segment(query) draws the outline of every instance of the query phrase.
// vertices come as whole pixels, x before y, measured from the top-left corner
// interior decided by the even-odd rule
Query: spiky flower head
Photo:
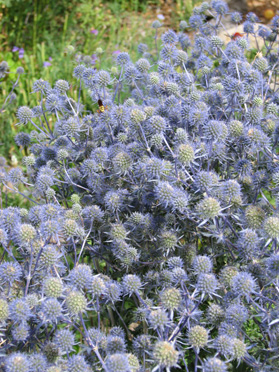
[[[126,174],[130,169],[132,165],[133,162],[131,157],[128,153],[124,152],[119,152],[113,159],[113,164],[115,168],[115,171],[122,174]]]
[[[268,68],[268,61],[267,59],[263,57],[259,57],[258,59],[257,57],[254,63],[254,67],[261,72],[265,72]]]
[[[233,351],[232,340],[231,336],[227,334],[220,334],[215,340],[215,346],[217,350],[219,353],[227,358],[228,358],[232,355]]]
[[[9,180],[13,185],[18,186],[22,183],[25,182],[25,178],[21,169],[19,168],[13,168],[9,171],[8,178]]]
[[[135,109],[131,110],[130,116],[132,121],[137,124],[141,123],[141,122],[145,121],[146,117],[146,113],[143,111],[138,109]]]
[[[151,72],[149,75],[150,81],[152,85],[156,85],[159,84],[160,80],[160,74],[159,76],[158,72]]]
[[[195,153],[193,147],[189,144],[180,144],[178,148],[178,160],[184,165],[189,166],[191,162],[193,162],[195,158]]]
[[[42,315],[43,319],[45,322],[56,323],[62,315],[62,306],[59,301],[55,298],[50,298],[43,302],[42,307]]]
[[[232,281],[234,277],[238,274],[238,271],[236,267],[232,266],[227,266],[222,269],[220,273],[220,279],[221,283],[225,285],[227,287],[231,287],[232,285]]]
[[[65,328],[57,331],[55,335],[55,342],[63,353],[68,353],[72,351],[75,344],[75,338],[73,332],[72,332],[66,328]]]
[[[88,334],[90,338],[94,345],[98,344],[99,348],[105,350],[107,346],[107,338],[105,334],[101,331],[96,328],[91,328],[89,329],[88,330]]]
[[[81,131],[80,125],[76,117],[69,117],[63,124],[63,129],[66,135],[70,137],[74,137],[79,135],[80,129]]]
[[[129,296],[133,294],[134,293],[136,293],[141,289],[142,285],[140,278],[136,275],[129,274],[124,276],[122,285],[124,290]]]
[[[21,124],[26,124],[31,121],[34,115],[32,110],[28,107],[27,106],[23,106],[19,108],[17,112],[17,116]]]
[[[23,322],[20,323],[15,325],[13,329],[12,330],[12,335],[14,340],[18,342],[21,342],[26,341],[29,336],[30,328],[28,324],[29,323]]]
[[[231,21],[236,24],[239,24],[242,20],[242,14],[239,12],[236,11],[232,13],[231,16]]]
[[[87,305],[87,301],[85,297],[81,292],[74,290],[73,290],[67,295],[66,300],[66,306],[71,315],[75,316],[86,311]]]
[[[116,60],[118,65],[123,66],[129,63],[130,62],[130,58],[129,54],[125,52],[122,52],[117,55],[117,59]]]
[[[98,72],[98,78],[97,76],[98,82],[98,83],[100,86],[101,87],[105,87],[110,84],[110,79],[111,81],[109,73],[106,71],[102,70]]]
[[[0,229],[0,242],[2,245],[6,245],[7,244],[8,236],[7,232],[3,229]]]
[[[274,253],[267,259],[266,263],[268,270],[273,274],[271,275],[278,276],[279,274],[279,255],[278,253]]]
[[[128,358],[125,354],[119,353],[114,353],[116,354],[109,355],[105,363],[108,371],[113,372],[126,372],[130,370],[130,368]]]
[[[161,297],[162,306],[166,309],[171,310],[175,310],[180,306],[182,299],[179,289],[175,288],[169,288],[167,289],[166,289],[162,292],[160,297]]]
[[[113,282],[106,283],[106,292],[105,294],[108,302],[110,302],[114,303],[120,300],[122,292],[122,289],[120,285],[112,281]]]
[[[136,66],[139,71],[143,73],[146,73],[150,68],[150,64],[148,60],[144,58],[142,58],[137,61]]]
[[[30,372],[30,364],[27,357],[24,353],[18,352],[17,352],[10,354],[6,359],[5,363],[5,367],[7,372]]]
[[[68,360],[68,371],[71,372],[89,372],[90,370],[89,366],[84,357],[85,356],[79,355],[72,355]]]
[[[79,289],[84,289],[88,285],[90,280],[92,276],[92,272],[90,266],[89,266],[85,264],[80,264],[73,269],[70,274],[70,278],[73,285]]]
[[[198,274],[204,273],[208,273],[212,271],[213,265],[212,260],[207,256],[203,256],[200,255],[196,256],[193,262],[193,267],[195,274],[200,275]]]
[[[252,293],[255,292],[256,287],[256,283],[254,279],[250,273],[245,272],[241,272],[234,276],[232,280],[232,288],[235,293],[239,296],[241,296],[245,297],[249,302],[249,298]]]
[[[184,264],[182,258],[178,256],[172,256],[174,257],[170,257],[167,262],[168,268],[171,269],[178,268],[182,268]]]
[[[234,137],[240,137],[243,133],[243,125],[240,121],[236,120],[233,120],[229,122],[229,133]]]
[[[82,64],[79,65],[75,67],[73,72],[73,76],[77,78],[82,78],[83,74],[84,71],[86,67]]]
[[[157,199],[158,197],[159,202],[167,207],[167,206],[172,204],[173,200],[174,189],[169,182],[163,181],[162,182],[158,182],[156,189]]]
[[[161,38],[162,38],[162,42],[165,44],[176,44],[178,41],[178,37],[176,33],[172,30],[169,30],[167,31],[163,34]]]
[[[57,89],[57,91],[61,94],[67,93],[65,92],[70,89],[70,86],[68,82],[64,80],[59,80],[57,81],[56,81],[55,85],[55,89]]]
[[[37,307],[39,304],[40,303],[38,295],[35,293],[29,293],[26,297],[26,301],[31,310]]]
[[[227,372],[228,370],[226,364],[220,359],[216,357],[214,357],[206,360],[203,366],[203,371],[206,372]]]
[[[162,133],[156,133],[152,135],[150,141],[151,145],[158,149],[162,147],[163,137]]]
[[[11,286],[14,281],[19,281],[20,278],[22,274],[22,269],[20,265],[16,262],[5,262],[1,264],[0,265],[0,282],[5,283],[9,283]]]
[[[237,326],[242,326],[242,324],[248,320],[248,313],[247,309],[243,305],[237,304],[231,304],[226,310],[226,315],[225,317],[227,322],[230,323],[231,323]]]
[[[151,313],[149,315],[149,322],[152,328],[156,330],[157,329],[161,329],[162,331],[169,322],[168,316],[165,310],[163,309],[159,309],[157,310],[151,311]]]
[[[198,325],[191,328],[190,329],[188,333],[188,342],[190,345],[192,347],[198,350],[206,345],[208,341],[208,331],[203,327]]]
[[[178,128],[175,134],[175,142],[179,143],[177,144],[182,144],[187,142],[188,140],[188,133],[182,128]]]
[[[274,216],[267,218],[264,223],[264,229],[268,237],[274,239],[278,239],[279,237],[279,218]]]
[[[63,224],[62,229],[64,236],[68,239],[73,238],[77,233],[78,226],[76,222],[77,221],[75,221],[71,219],[66,219]]]
[[[197,210],[199,215],[201,219],[211,219],[218,216],[221,211],[221,207],[219,201],[216,199],[212,197],[208,197],[204,199],[197,205]]]
[[[15,141],[19,147],[20,146],[25,147],[29,145],[31,140],[30,136],[27,133],[22,132],[18,133],[15,137]]]
[[[113,224],[110,231],[110,234],[113,240],[119,241],[127,239],[126,238],[128,233],[123,224],[119,223],[120,224]]]
[[[50,342],[46,343],[43,349],[43,351],[49,363],[54,363],[58,357],[59,353],[59,349],[58,345],[57,345],[53,342]]]
[[[46,245],[48,246],[45,246],[41,255],[41,265],[47,268],[54,266],[59,265],[59,262],[61,255],[56,246],[50,245]]]
[[[217,304],[213,303],[211,303],[208,308],[207,311],[207,318],[208,320],[211,324],[216,325],[220,323],[224,318],[225,313],[221,306]]]
[[[232,340],[233,352],[233,358],[239,360],[243,359],[245,357],[247,350],[247,348],[244,342],[241,340],[237,338],[235,338]]]
[[[24,243],[30,243],[36,236],[36,231],[34,227],[32,225],[28,224],[22,224],[19,229],[19,234],[20,240]]]
[[[6,61],[2,61],[0,64],[0,77],[1,79],[8,73],[9,67],[8,63]]]
[[[252,229],[256,230],[262,227],[264,219],[265,219],[265,214],[264,210],[260,207],[256,205],[250,205],[246,208],[245,212],[245,216],[248,226]]]
[[[223,41],[220,37],[214,35],[214,37],[213,35],[210,39],[210,42],[213,47],[219,47],[219,48],[223,46],[224,42]]]
[[[115,335],[109,335],[107,339],[107,345],[106,350],[108,354],[124,353],[126,349],[126,347],[124,339],[122,337]]]
[[[138,52],[142,54],[148,51],[148,46],[146,44],[142,43],[141,42],[138,46]]]
[[[166,130],[167,126],[166,120],[162,117],[158,115],[153,115],[149,120],[149,126],[153,133],[154,132],[163,132]]]
[[[176,54],[175,61],[176,64],[178,65],[182,65],[187,63],[188,59],[188,55],[185,51],[181,50],[178,50]]]
[[[170,250],[175,248],[177,244],[178,239],[177,236],[173,231],[166,230],[162,232],[160,238],[160,244],[163,250]]]
[[[29,359],[32,372],[38,372],[45,371],[47,367],[47,360],[45,356],[41,353],[33,353],[32,355],[31,353],[30,359]]]
[[[161,367],[166,368],[170,368],[176,366],[178,359],[179,353],[175,349],[171,343],[166,341],[158,341],[155,345],[153,351],[153,355],[155,360],[159,365]]]
[[[224,122],[215,120],[211,120],[207,122],[204,127],[204,132],[207,138],[210,139],[222,141],[224,141],[228,135],[228,128]]]
[[[197,287],[198,291],[202,293],[202,294],[206,294],[210,295],[215,294],[216,291],[218,287],[218,282],[214,274],[209,274],[203,273],[199,275],[197,283]]]
[[[8,318],[9,314],[9,309],[8,302],[4,299],[0,298],[0,323],[2,323]]]
[[[129,365],[131,369],[131,372],[138,372],[140,371],[140,367],[141,367],[138,359],[134,354],[128,353],[130,354],[126,354],[126,355],[128,359]]]
[[[98,275],[94,275],[91,279],[88,285],[88,289],[92,294],[93,298],[97,298],[106,293],[106,288],[104,280]]]

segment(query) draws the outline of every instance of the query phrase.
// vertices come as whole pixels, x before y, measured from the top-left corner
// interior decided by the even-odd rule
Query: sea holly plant
[[[161,23],[157,20],[153,25],[157,50],[149,52],[146,45],[139,44],[140,58],[134,63],[126,52],[117,53],[114,68],[109,72],[78,64],[73,69],[73,83],[58,79],[55,83],[37,80],[32,88],[40,98],[37,107],[20,107],[17,113],[19,124],[33,123],[34,131],[28,134],[23,131],[15,137],[16,144],[30,150],[23,160],[24,168],[9,169],[1,158],[2,207],[6,192],[18,192],[30,202],[31,208],[3,207],[0,214],[0,233],[1,251],[0,280],[1,364],[6,372],[103,371],[107,372],[174,371],[216,372],[235,371],[274,371],[278,369],[279,316],[278,287],[279,263],[278,242],[279,238],[278,191],[279,182],[278,149],[279,128],[278,57],[279,16],[275,16],[269,27],[256,26],[257,17],[250,13],[245,21],[243,34],[225,43],[219,37],[223,16],[229,12],[225,2],[213,1],[196,8],[188,24],[182,20],[179,34],[169,29],[162,33],[160,45],[158,39]],[[80,98],[73,100],[70,93],[72,84],[77,84],[92,97],[92,107],[83,106]],[[262,39],[264,46],[252,59],[249,46],[251,38]],[[239,13],[231,13],[232,23],[239,24],[242,18]],[[193,41],[186,35],[189,30],[194,30]],[[206,23],[207,15],[213,18]]]

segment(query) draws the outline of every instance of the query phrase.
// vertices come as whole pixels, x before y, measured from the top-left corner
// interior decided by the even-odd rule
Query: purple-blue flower
[[[19,50],[19,57],[20,59],[24,57],[24,50],[25,49],[21,48]]]

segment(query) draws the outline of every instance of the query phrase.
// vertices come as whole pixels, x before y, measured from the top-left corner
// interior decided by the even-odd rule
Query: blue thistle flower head
[[[251,12],[249,12],[246,16],[246,20],[250,22],[255,23],[259,22],[259,18],[258,17],[255,13]]]
[[[116,61],[118,65],[123,66],[128,65],[126,64],[130,63],[130,58],[129,54],[125,52],[122,52],[117,55]]]
[[[238,296],[245,297],[248,302],[249,298],[252,293],[256,291],[256,282],[252,275],[249,273],[245,272],[241,272],[236,275],[233,279],[232,283],[232,287],[234,291]]]
[[[203,24],[203,20],[202,16],[198,15],[192,15],[189,19],[189,24],[191,28],[195,30],[199,29],[202,25]]]
[[[106,361],[106,366],[109,371],[114,372],[124,372],[129,371],[130,368],[128,359],[126,355],[122,353],[116,353],[114,354],[109,356],[107,360]]]
[[[16,262],[5,262],[0,265],[0,280],[3,284],[8,283],[6,284],[12,285],[14,282],[19,281],[23,273],[22,274],[22,269],[20,265]]]
[[[242,20],[242,14],[239,12],[233,12],[231,15],[231,21],[236,24],[239,24]]]
[[[178,43],[178,37],[176,33],[172,30],[168,30],[163,34],[161,38],[163,43],[165,44],[169,44],[173,45],[177,43]]]
[[[31,310],[26,300],[24,299],[14,299],[10,304],[10,315],[15,323],[18,323],[29,320],[29,319],[32,315]]]
[[[221,0],[213,0],[211,6],[212,4],[212,8],[216,11],[217,14],[222,15],[226,14],[227,13],[229,9],[227,3]]]
[[[243,25],[243,29],[245,33],[249,34],[253,34],[255,33],[254,22],[252,22],[248,20],[244,22]]]
[[[5,362],[5,367],[7,372],[29,372],[30,370],[30,363],[25,353],[17,352],[13,352],[15,353],[11,353],[7,358]]]

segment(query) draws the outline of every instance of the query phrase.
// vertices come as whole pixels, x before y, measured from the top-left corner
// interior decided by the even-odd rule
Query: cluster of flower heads
[[[277,152],[279,135],[278,50],[279,16],[275,16],[270,27],[256,27],[257,17],[250,12],[244,24],[244,35],[224,43],[217,33],[223,27],[222,18],[228,11],[226,3],[220,0],[196,8],[188,23],[181,21],[179,34],[169,30],[162,34],[162,45],[152,54],[144,43],[139,45],[140,59],[134,64],[126,52],[119,53],[111,72],[95,69],[81,63],[74,67],[75,85],[88,91],[93,101],[91,111],[81,103],[80,97],[75,101],[69,96],[71,84],[59,79],[53,87],[46,81],[37,80],[32,89],[39,94],[40,102],[35,108],[20,107],[17,115],[21,124],[32,122],[36,129],[30,134],[20,132],[15,139],[17,145],[30,148],[30,155],[24,157],[25,172],[20,168],[7,169],[5,161],[1,158],[0,179],[4,190],[18,192],[34,205],[29,209],[9,207],[0,211],[0,241],[3,248],[0,267],[0,361],[7,372],[79,372],[96,371],[113,372],[168,371],[175,370],[213,372],[236,370],[241,362],[243,371],[278,371],[279,315],[278,281],[279,271],[279,169]],[[264,48],[253,55],[249,46],[251,36],[264,41]],[[237,25],[243,19],[239,13],[231,13],[231,21]],[[187,35],[187,29],[196,29],[192,42]],[[155,20],[156,44],[160,22]],[[120,92],[127,97],[123,104],[119,102]],[[214,18],[211,22],[205,21],[208,14]]]

